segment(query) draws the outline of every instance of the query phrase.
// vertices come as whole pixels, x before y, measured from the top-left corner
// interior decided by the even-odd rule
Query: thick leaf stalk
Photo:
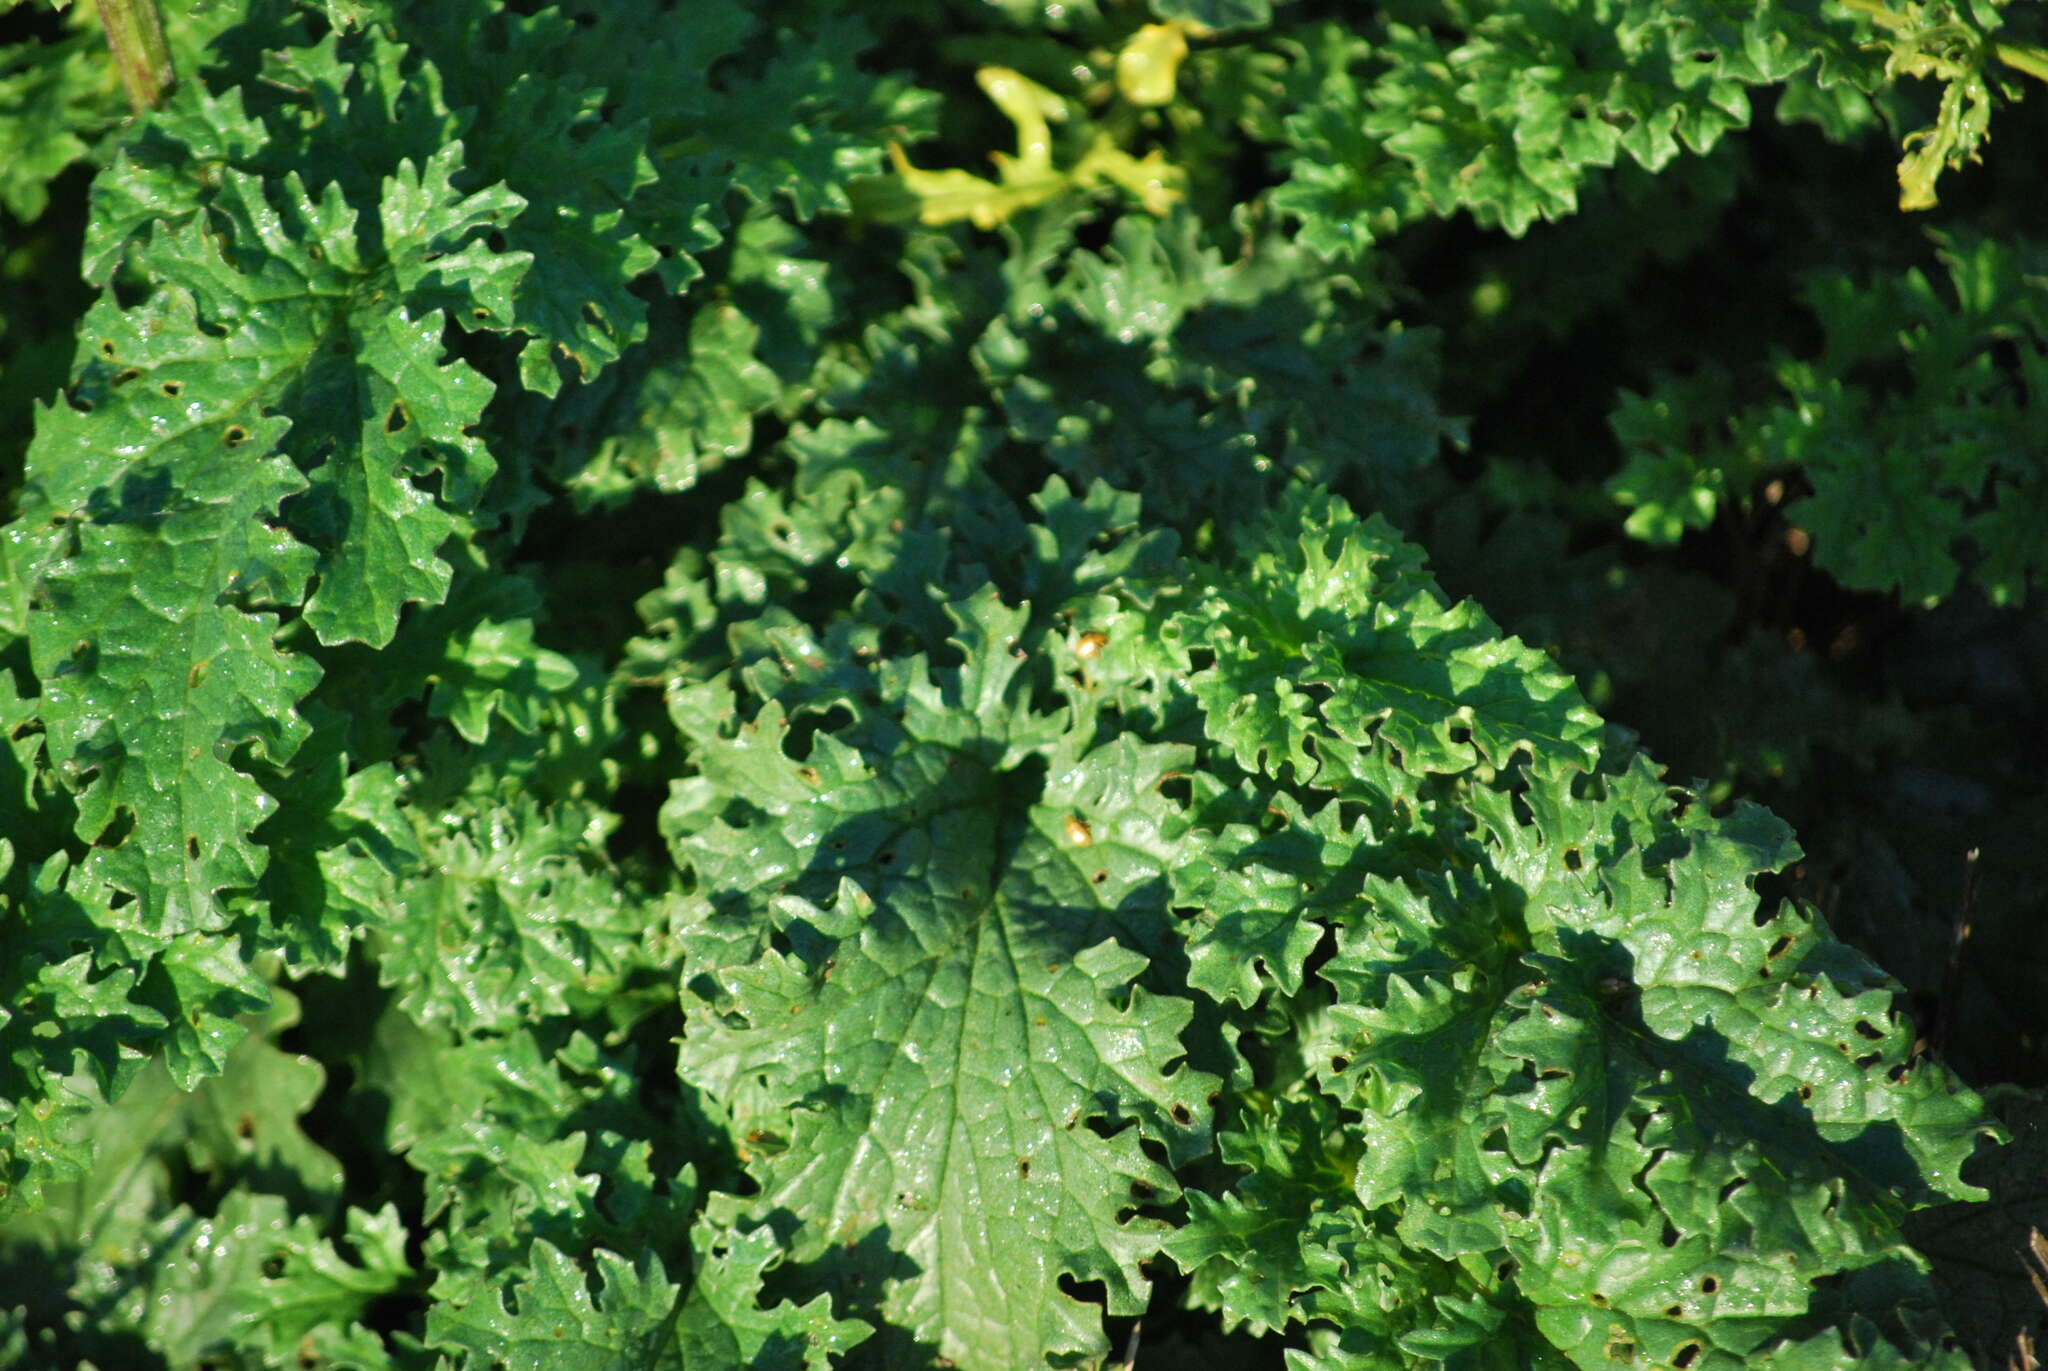
[[[176,78],[157,0],[96,0],[113,57],[134,112],[139,115],[160,107]]]

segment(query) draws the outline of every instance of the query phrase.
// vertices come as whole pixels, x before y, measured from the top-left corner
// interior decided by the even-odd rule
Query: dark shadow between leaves
[[[947,1365],[934,1346],[913,1337],[908,1330],[891,1324],[882,1311],[884,1293],[893,1284],[914,1279],[922,1270],[912,1258],[893,1247],[891,1227],[884,1222],[853,1241],[834,1247],[815,1260],[800,1264],[787,1262],[771,1269],[764,1279],[762,1303],[769,1306],[785,1298],[802,1304],[820,1293],[829,1294],[835,1316],[860,1319],[875,1329],[874,1334],[838,1363],[852,1371],[868,1367],[900,1371],[939,1371]],[[786,1251],[804,1221],[791,1211],[779,1207],[765,1216],[764,1222]]]

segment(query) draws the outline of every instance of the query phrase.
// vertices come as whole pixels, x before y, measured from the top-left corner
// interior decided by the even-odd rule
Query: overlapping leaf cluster
[[[1949,284],[1939,288],[1918,268],[1862,286],[1838,274],[1815,276],[1807,294],[1824,334],[1818,356],[1780,359],[1776,378],[1785,398],[1726,414],[1727,388],[1710,381],[1674,384],[1624,403],[1614,421],[1632,461],[1610,484],[1617,499],[1634,508],[1627,527],[1640,538],[1668,540],[1711,523],[1725,502],[1743,507],[1771,480],[1800,479],[1811,491],[1787,506],[1787,515],[1813,538],[1816,562],[1847,587],[1901,593],[1908,601],[1932,604],[1952,594],[1965,576],[1997,604],[2020,604],[2039,571],[2043,480],[2039,420],[2029,399],[2042,384],[2044,331],[2034,247],[1959,236],[1936,239]]]
[[[237,1082],[276,976],[372,965],[392,1005],[350,1060],[394,1104],[382,1143],[443,1189],[424,1218],[469,1245],[427,1257],[438,1314],[427,1338],[495,1358],[504,1320],[577,1307],[592,1346],[647,1343],[650,1308],[669,1316],[655,1341],[752,1350],[815,1327],[757,1311],[744,1260],[682,1294],[655,1256],[620,1264],[592,1247],[642,1251],[636,1231],[678,1215],[677,1270],[761,1244],[688,1228],[693,1184],[646,1170],[657,1115],[633,1114],[637,1069],[580,1037],[542,1047],[525,1035],[539,1019],[626,1019],[674,950],[608,855],[603,754],[619,729],[596,662],[536,646],[534,585],[504,562],[526,514],[547,500],[541,452],[503,441],[522,391],[541,408],[649,338],[649,294],[679,291],[751,203],[843,208],[846,177],[880,165],[875,128],[907,108],[884,82],[853,82],[809,98],[821,127],[771,135],[724,120],[722,102],[801,83],[806,64],[869,41],[857,26],[775,33],[738,10],[702,11],[626,64],[617,34],[567,14],[430,7],[315,19],[275,6],[214,15],[224,34],[164,109],[122,142],[96,181],[83,270],[106,288],[81,324],[71,384],[40,412],[8,545],[6,1207],[49,1216],[10,1233],[10,1271],[38,1244],[57,1259],[16,1323],[31,1362],[117,1356],[125,1337],[177,1360],[236,1345],[252,1356],[399,1356],[354,1322],[380,1297],[418,1301],[429,1289],[392,1211],[343,1209],[334,1162],[299,1130],[323,1073],[309,1061]],[[196,1088],[226,1113],[220,1143],[183,1161],[160,1102]],[[197,1291],[248,1287],[198,1326],[159,1278]],[[670,97],[723,59],[722,87],[692,108]],[[162,1177],[109,1191],[125,1147]],[[592,1305],[580,1288],[592,1260],[613,1292]]]
[[[1989,1129],[1978,1099],[1921,1058],[1882,974],[1758,884],[1797,855],[1782,824],[1674,787],[1553,661],[1442,588],[1404,532],[1464,431],[1439,405],[1439,335],[1398,321],[1396,270],[1360,249],[1409,219],[1463,209],[1519,234],[1623,151],[1651,171],[1745,121],[1744,88],[1810,70],[1815,101],[1877,78],[1834,14],[1772,7],[1400,7],[1368,34],[1253,4],[978,8],[946,42],[889,7],[256,3],[229,12],[170,103],[94,154],[87,110],[63,156],[99,158],[79,261],[94,288],[65,388],[40,407],[0,549],[0,946],[0,1364],[740,1367],[1101,1365],[1114,1319],[1287,1338],[1293,1366],[1962,1365],[1907,1217],[1976,1194],[1961,1169]],[[923,146],[1021,134],[1012,168],[1066,171],[962,225],[931,201],[966,184]],[[1183,167],[1185,201],[1078,172]],[[1285,176],[1265,208],[1237,211],[1224,173]],[[986,124],[973,77],[1012,100]]]
[[[2018,96],[2017,74],[2048,75],[2041,48],[2001,34],[2003,5],[1836,3],[1605,3],[1571,6],[1444,2],[1392,6],[1368,28],[1351,15],[1335,19],[1215,15],[1236,41],[1194,58],[1198,100],[1218,123],[1243,121],[1275,147],[1274,162],[1287,179],[1271,196],[1273,208],[1299,221],[1301,240],[1326,256],[1349,257],[1419,217],[1468,211],[1479,224],[1519,236],[1534,223],[1568,217],[1601,171],[1626,161],[1656,172],[1682,152],[1703,153],[1751,121],[1753,89],[1780,87],[1779,117],[1810,119],[1837,136],[1889,122],[1904,143],[1898,174],[1904,208],[1929,208],[1941,171],[1976,160],[1988,135],[1995,95]],[[1927,79],[1938,93],[1931,120],[1885,82],[1901,76]]]

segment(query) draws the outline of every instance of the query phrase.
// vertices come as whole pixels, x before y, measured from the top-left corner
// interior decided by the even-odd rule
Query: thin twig
[[[2021,1263],[2037,1296],[2044,1306],[2048,1306],[2048,1283],[2043,1282],[2043,1273],[2048,1271],[2048,1242],[2037,1228],[2029,1232],[2029,1251],[2021,1254]],[[2040,1371],[2040,1363],[2037,1357],[2032,1335],[2033,1329],[2023,1328],[2016,1334],[2014,1355],[2009,1358],[2007,1364],[2008,1371]]]
[[[1130,1371],[1134,1368],[1139,1346],[1142,1329],[1142,1319],[1134,1323],[1126,1342],[1122,1360],[1116,1364],[1116,1371]]]

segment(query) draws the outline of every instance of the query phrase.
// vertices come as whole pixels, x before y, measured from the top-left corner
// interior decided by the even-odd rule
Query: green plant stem
[[[135,112],[139,114],[160,105],[175,75],[156,0],[99,0],[99,9],[113,55]]]
[[[1865,15],[1874,22],[1894,32],[1904,29],[1909,21],[1906,17],[1895,12],[1877,0],[1841,0],[1843,7]]]
[[[2048,51],[2034,45],[1999,42],[1994,45],[1994,53],[2005,64],[2037,79],[2048,81]]]

